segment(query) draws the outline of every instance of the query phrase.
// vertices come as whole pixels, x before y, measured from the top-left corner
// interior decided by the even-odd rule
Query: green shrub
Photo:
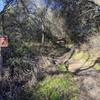
[[[60,75],[48,76],[43,80],[39,82],[35,88],[24,88],[24,90],[20,92],[22,93],[18,94],[18,100],[78,100],[78,89],[72,75],[68,73],[66,75],[62,75],[64,74]]]
[[[100,64],[97,64],[94,66],[97,71],[100,71]]]
[[[60,64],[57,66],[59,71],[62,71],[67,72],[68,71],[67,66],[64,64]]]
[[[61,75],[55,76],[49,77],[51,76],[46,77],[45,80],[41,81],[38,85],[36,89],[36,95],[33,96],[37,98],[34,99],[39,100],[77,100],[77,96],[78,90],[74,80],[73,81],[73,77],[69,74],[65,75]]]

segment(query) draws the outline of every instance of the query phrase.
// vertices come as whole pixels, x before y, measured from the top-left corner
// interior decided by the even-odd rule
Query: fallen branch
[[[77,46],[75,46],[71,48],[70,52],[66,53],[62,56],[58,58],[57,57],[54,61],[56,65],[61,64],[66,64],[64,65],[68,64],[68,62],[72,57],[75,52],[75,50]]]

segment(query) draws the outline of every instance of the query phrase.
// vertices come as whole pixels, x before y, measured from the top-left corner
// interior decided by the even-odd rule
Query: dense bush
[[[73,81],[73,77],[69,74],[65,75],[51,76],[53,77],[49,76],[47,76],[43,81],[39,82],[35,88],[31,91],[26,89],[26,91],[20,93],[22,94],[19,95],[19,99],[17,100],[78,100],[78,90],[74,80]]]

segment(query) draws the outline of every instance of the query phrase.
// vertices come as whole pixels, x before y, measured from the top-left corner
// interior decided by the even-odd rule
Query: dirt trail
[[[100,100],[100,71],[96,71],[96,70],[92,68],[84,71],[79,72],[75,77],[76,80],[79,88],[79,94],[80,92],[79,99],[80,100]]]

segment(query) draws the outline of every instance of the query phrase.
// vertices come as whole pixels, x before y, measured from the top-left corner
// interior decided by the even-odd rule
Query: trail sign
[[[8,47],[8,38],[5,34],[4,36],[0,36],[0,47]]]

